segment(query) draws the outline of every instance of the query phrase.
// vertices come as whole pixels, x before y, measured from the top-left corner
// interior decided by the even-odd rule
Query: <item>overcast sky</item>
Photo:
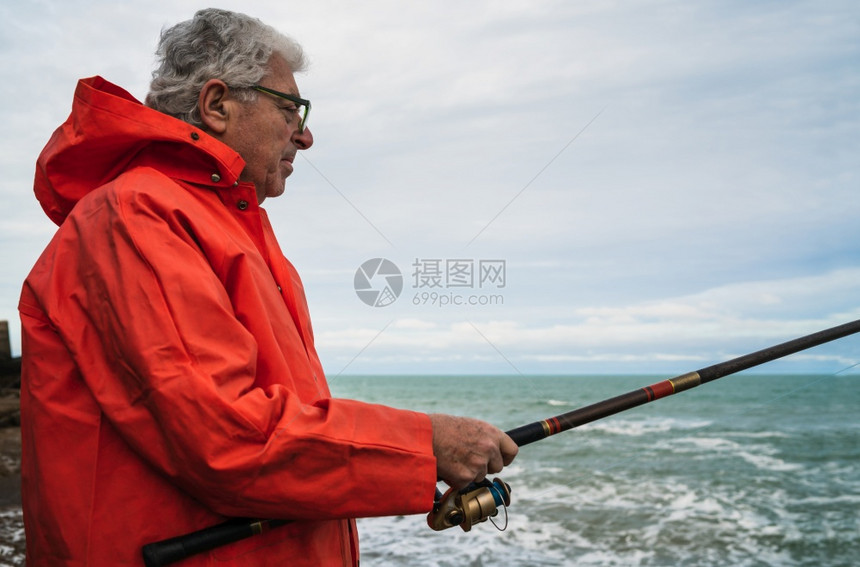
[[[302,94],[314,102],[309,124],[316,142],[300,159],[283,197],[265,202],[283,247],[305,280],[320,355],[330,376],[359,373],[681,373],[860,317],[860,5],[855,0],[806,2],[554,1],[296,1],[220,2],[260,18],[302,42],[311,60],[308,72],[297,77]],[[67,117],[76,80],[97,74],[144,98],[159,30],[187,18],[204,5],[180,0],[143,2],[46,0],[6,2],[0,8],[0,36],[3,211],[0,221],[0,318],[12,322],[13,352],[20,353],[17,306],[21,282],[55,230],[32,196],[33,163],[53,130]],[[837,373],[860,362],[860,337],[850,337],[764,367],[765,371]],[[403,273],[401,295],[388,306],[367,306],[354,291],[356,269],[374,257],[387,259]],[[367,282],[374,291],[395,279],[376,276]]]

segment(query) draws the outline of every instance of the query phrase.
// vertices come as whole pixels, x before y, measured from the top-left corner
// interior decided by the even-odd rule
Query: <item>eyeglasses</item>
[[[293,111],[299,116],[298,133],[303,134],[311,108],[311,101],[290,94],[281,92],[258,85],[251,85],[253,89],[273,96],[287,100],[295,104],[297,108]]]

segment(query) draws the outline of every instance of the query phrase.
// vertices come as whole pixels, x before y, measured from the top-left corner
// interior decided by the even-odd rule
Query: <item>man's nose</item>
[[[295,133],[293,138],[294,142],[298,149],[303,150],[310,148],[313,144],[314,141],[313,136],[309,128],[306,127],[300,135],[298,132]]]

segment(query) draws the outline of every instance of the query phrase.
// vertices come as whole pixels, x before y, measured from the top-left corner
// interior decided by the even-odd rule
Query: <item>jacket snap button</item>
[[[244,200],[238,200],[237,205],[238,209],[243,211],[247,209],[249,204],[248,201]]]
[[[190,135],[193,140],[199,140],[199,134],[196,132],[192,132]]]
[[[211,178],[212,182],[216,183],[220,181],[221,180],[221,176],[219,174],[215,173],[214,172],[211,176]]]

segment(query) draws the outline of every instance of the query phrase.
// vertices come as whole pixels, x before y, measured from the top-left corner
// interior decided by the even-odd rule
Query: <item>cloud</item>
[[[224,5],[260,17],[301,40],[311,59],[310,71],[298,79],[303,93],[315,102],[310,124],[316,143],[297,164],[285,196],[266,205],[282,246],[304,277],[320,351],[329,369],[355,371],[515,371],[563,371],[664,368],[676,362],[713,360],[856,317],[860,262],[860,202],[857,198],[860,146],[860,49],[854,24],[860,11],[855,2],[799,3],[484,1],[423,4],[376,0],[363,3],[325,0],[297,7],[278,2]],[[0,159],[4,172],[0,193],[12,206],[0,220],[0,318],[14,321],[20,284],[53,230],[30,194],[35,158],[51,132],[67,115],[76,78],[99,73],[143,97],[160,27],[189,17],[198,6],[188,2],[87,2],[75,1],[4,5],[0,57],[4,75],[0,116],[7,128]],[[411,304],[416,288],[385,312],[368,311],[352,292],[352,275],[364,259],[390,257],[406,272],[415,258],[504,258],[509,270],[503,306],[434,309]],[[851,348],[840,343],[823,355],[810,354],[803,368],[833,368],[833,357],[851,358]]]
[[[860,268],[807,277],[726,285],[690,295],[619,306],[587,307],[566,311],[555,320],[542,324],[529,323],[523,316],[510,319],[486,318],[476,309],[467,320],[441,322],[415,318],[397,319],[383,330],[367,327],[324,331],[319,336],[320,343],[337,352],[362,352],[363,364],[407,363],[416,367],[447,360],[469,365],[489,360],[509,366],[508,372],[544,372],[550,369],[576,372],[579,363],[594,363],[607,368],[635,364],[644,369],[664,368],[667,363],[687,362],[714,363],[860,318],[860,307],[847,311],[839,310],[843,302],[835,301],[836,311],[804,313],[809,296],[819,294],[835,297],[856,293],[860,288]],[[860,351],[860,345],[854,340],[830,353],[797,355],[794,361],[846,366],[851,358],[844,355],[845,347]]]

